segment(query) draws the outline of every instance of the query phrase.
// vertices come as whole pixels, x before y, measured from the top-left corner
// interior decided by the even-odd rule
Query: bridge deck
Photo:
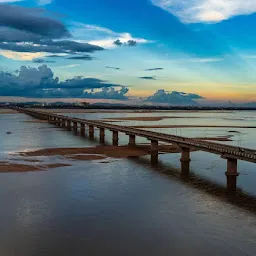
[[[198,150],[204,151],[220,155],[224,158],[232,158],[250,162],[256,163],[256,150],[247,148],[232,146],[213,142],[203,141],[185,137],[178,136],[162,133],[155,132],[124,126],[111,124],[94,120],[90,120],[70,117],[41,111],[37,111],[25,109],[23,112],[41,116],[48,119],[48,117],[53,117],[83,124],[94,126],[100,128],[108,129],[112,131],[116,131],[125,133],[128,135],[133,135],[143,137],[152,140],[159,141],[167,143],[176,144],[181,147],[188,148],[194,148]]]

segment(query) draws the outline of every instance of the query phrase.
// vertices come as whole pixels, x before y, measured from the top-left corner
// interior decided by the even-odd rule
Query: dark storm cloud
[[[120,68],[116,67],[106,66],[107,70],[108,69],[120,70]]]
[[[80,43],[73,41],[68,40],[60,41],[53,41],[49,40],[47,41],[41,41],[40,44],[24,43],[19,43],[19,44],[12,42],[8,43],[2,42],[0,42],[0,49],[6,50],[10,50],[20,52],[39,52],[58,53],[84,53],[86,52],[91,53],[95,51],[104,50],[102,47],[97,46],[86,43]]]
[[[1,27],[0,25],[0,42],[38,42],[44,38],[43,36],[25,31],[22,31],[17,29],[6,27]]]
[[[198,104],[195,100],[204,98],[202,96],[195,94],[181,92],[173,91],[171,93],[164,90],[165,89],[161,89],[152,95],[153,96],[148,97],[146,101],[154,102],[155,103],[166,103],[176,105],[196,105]]]
[[[153,68],[144,70],[145,71],[157,71],[165,69],[163,68]]]
[[[67,59],[74,60],[90,60],[88,61],[92,60],[96,59],[89,55],[83,55],[81,56],[72,56],[67,58]]]
[[[8,43],[0,42],[0,49],[5,50],[9,50],[19,52],[33,52],[31,53],[40,52],[59,53],[65,53],[68,51],[56,46],[40,45],[35,45],[27,43],[18,44],[14,43]]]
[[[65,50],[66,51],[76,52],[80,53],[85,52],[92,52],[97,51],[104,50],[103,48],[95,45],[93,45],[86,43],[80,43],[75,41],[67,40],[64,40],[60,41],[50,41],[46,42],[45,41],[46,45],[51,46],[58,47]]]
[[[75,88],[92,89],[96,89],[106,87],[117,87],[121,85],[119,85],[108,83],[107,82],[100,79],[94,78],[85,78],[81,76],[78,76],[71,79],[68,79],[63,82],[60,82],[59,85],[62,88]],[[49,86],[50,88],[50,85]]]
[[[128,91],[128,88],[117,84],[113,84],[99,79],[93,78],[75,77],[62,82],[60,82],[58,77],[54,77],[52,70],[46,65],[42,65],[37,68],[22,66],[16,75],[6,72],[0,72],[0,96],[9,96],[32,97],[44,98],[51,97],[63,97],[86,98],[95,98],[118,99],[127,99],[125,95]],[[100,89],[100,91],[93,91],[96,89]],[[84,90],[90,90],[89,92]]]
[[[9,50],[19,52],[37,52],[60,53],[74,54],[79,53],[91,53],[96,51],[105,50],[101,47],[86,43],[82,43],[71,40],[63,39],[65,40],[57,40],[65,37],[66,38],[71,36],[64,24],[57,20],[49,17],[49,14],[44,9],[34,8],[28,8],[5,4],[0,4],[0,49],[5,50]]]
[[[140,79],[151,80],[156,80],[156,78],[152,76],[142,76],[144,77],[139,77]]]
[[[47,16],[47,12],[43,9],[35,8],[28,8],[7,4],[0,4],[0,26],[3,26],[24,31],[35,34],[51,38],[56,38],[69,37],[70,34],[64,24],[58,20],[51,18]]]

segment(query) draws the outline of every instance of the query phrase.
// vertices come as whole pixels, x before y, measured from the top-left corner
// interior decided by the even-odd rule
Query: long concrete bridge
[[[94,120],[80,119],[46,112],[27,109],[15,108],[19,111],[39,119],[43,119],[60,126],[65,127],[70,130],[78,131],[79,129],[82,136],[84,136],[86,131],[86,126],[89,126],[89,138],[94,139],[94,127],[99,128],[100,142],[104,144],[105,138],[105,129],[112,131],[113,135],[112,139],[113,145],[118,145],[119,133],[122,132],[129,136],[129,146],[136,146],[136,136],[144,137],[151,141],[151,162],[156,165],[158,161],[158,153],[159,149],[158,144],[160,142],[168,143],[176,145],[181,149],[181,175],[189,175],[190,165],[190,151],[194,149],[220,155],[222,158],[227,160],[227,169],[225,173],[227,178],[227,187],[228,191],[236,191],[237,178],[239,175],[237,168],[237,161],[240,160],[256,163],[256,150],[211,142],[198,140],[190,138],[155,132],[124,126],[111,124]]]

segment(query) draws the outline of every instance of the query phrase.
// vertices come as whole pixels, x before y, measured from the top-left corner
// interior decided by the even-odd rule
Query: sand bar
[[[0,109],[0,114],[22,114],[20,112],[9,109]]]
[[[6,163],[0,162],[0,173],[17,172],[21,172],[40,171],[47,171],[45,170],[61,167],[72,166],[68,164],[60,164],[62,163],[43,165],[33,165],[17,164],[5,162]]]
[[[221,125],[140,125],[136,126],[128,126],[126,127],[139,128],[248,128],[255,129],[256,127],[256,126],[233,126],[227,125],[229,126]]]
[[[122,158],[136,156],[143,156],[147,155],[151,153],[150,151],[151,147],[150,145],[139,145],[134,147],[124,146],[103,146],[83,148],[50,148],[27,152],[20,152],[19,154],[22,156],[46,156],[61,155],[63,156],[74,157],[70,155],[87,154],[104,155],[108,157],[118,158]],[[163,152],[174,153],[180,152],[179,148],[173,145],[159,145],[158,149]]]
[[[211,110],[207,111],[207,110],[202,111],[198,110],[149,110],[137,109],[133,110],[119,109],[45,109],[39,108],[34,110],[49,112],[56,113],[199,113],[197,112],[204,113],[209,113],[207,112],[216,113],[230,113],[233,111],[221,110]]]
[[[102,160],[106,158],[105,156],[97,155],[72,155],[74,156],[70,156],[67,158],[74,160],[90,161],[95,160]]]
[[[44,162],[42,160],[34,159],[26,159],[22,158],[18,159],[19,158],[15,159],[9,159],[12,161],[20,161],[34,163],[39,163]]]
[[[48,120],[34,120],[30,121],[24,121],[22,122],[29,123],[48,123]]]
[[[185,117],[179,116],[148,116],[144,117],[143,116],[139,117],[125,117],[109,118],[105,118],[101,121],[106,121],[106,120],[110,121],[114,120],[112,121],[160,121],[166,119],[171,119],[192,118],[201,118],[199,117],[191,117],[183,116]]]

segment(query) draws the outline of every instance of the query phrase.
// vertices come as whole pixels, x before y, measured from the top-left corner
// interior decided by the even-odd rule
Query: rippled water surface
[[[193,187],[179,179],[160,173],[158,168],[150,166],[147,156],[141,159],[109,159],[105,162],[99,161],[69,161],[73,166],[38,172],[14,173],[0,173],[0,256],[64,255],[207,255],[256,255],[256,219],[253,213],[231,204],[198,188]],[[47,123],[28,123],[32,118],[22,114],[0,115],[0,160],[14,158],[7,153],[41,148],[60,147],[75,147],[94,146],[98,144],[97,140],[91,141]],[[97,119],[130,116],[184,116],[184,119],[165,119],[155,122],[131,121],[119,122],[123,125],[163,125],[198,124],[256,126],[255,112],[199,113],[114,113],[68,114],[84,118]],[[233,133],[232,142],[222,142],[256,149],[255,129],[235,128],[196,128],[169,129],[149,129],[191,137],[222,136],[230,135],[230,129],[240,133]],[[218,156],[202,152],[194,152],[191,156],[192,169],[195,174],[221,185],[225,183],[226,162]],[[240,162],[238,184],[241,189],[256,196],[255,182],[256,178],[255,164]],[[160,155],[160,165],[171,170],[179,169],[179,154]],[[56,156],[48,161],[67,162],[63,158]],[[120,135],[120,144],[126,144],[128,138],[124,135]],[[111,134],[107,134],[107,139],[111,142]],[[138,139],[138,142],[145,143],[145,139]],[[190,115],[198,118],[189,119]],[[11,131],[10,136],[5,133]]]

